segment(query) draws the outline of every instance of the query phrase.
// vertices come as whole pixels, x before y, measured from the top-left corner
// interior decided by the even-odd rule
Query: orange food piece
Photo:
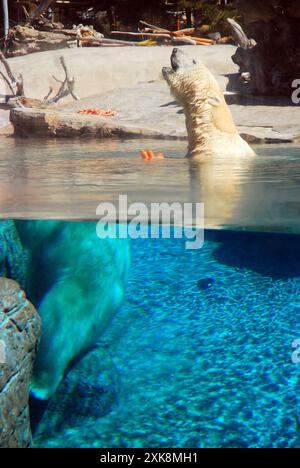
[[[163,153],[162,152],[158,152],[155,154],[152,150],[148,149],[149,150],[141,150],[140,153],[141,158],[145,160],[161,159],[164,159],[165,157]]]
[[[155,156],[152,150],[148,149],[147,151],[148,159],[151,160],[155,157]]]
[[[147,151],[143,150],[141,150],[140,153],[140,155],[142,159],[146,160],[150,159],[148,157]]]
[[[156,158],[160,159],[164,159],[165,157],[163,152],[157,152],[156,154]]]
[[[86,115],[96,115],[109,116],[113,116],[117,115],[117,112],[110,109],[92,108],[88,108],[86,109],[82,109],[78,111],[78,113]]]

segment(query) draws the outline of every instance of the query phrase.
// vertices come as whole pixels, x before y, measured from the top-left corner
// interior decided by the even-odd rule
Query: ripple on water
[[[109,414],[96,420],[89,418],[79,427],[73,427],[64,432],[48,433],[46,419],[35,439],[35,446],[165,447],[299,447],[299,366],[291,362],[292,340],[300,337],[299,318],[300,276],[291,270],[290,278],[287,274],[274,277],[261,267],[262,255],[253,260],[251,251],[245,252],[238,266],[222,262],[216,252],[222,246],[232,250],[231,240],[208,239],[201,251],[186,251],[181,240],[132,240],[132,268],[127,293],[127,301],[108,331],[105,338],[110,347],[110,352],[119,371],[122,390],[119,403]],[[197,284],[199,278],[216,278],[212,288],[200,293]],[[282,239],[282,249],[286,240]]]

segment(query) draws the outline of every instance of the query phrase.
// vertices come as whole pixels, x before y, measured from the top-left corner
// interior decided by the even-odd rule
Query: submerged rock
[[[25,285],[26,263],[26,259],[17,230],[13,221],[9,220],[0,221],[0,276],[4,276],[16,280],[23,289]]]
[[[93,420],[103,417],[111,411],[118,400],[119,392],[119,377],[118,372],[108,352],[104,349],[100,348],[96,348],[80,360],[74,365],[58,388],[54,396],[49,401],[47,409],[43,413],[40,423],[38,426],[35,440],[41,445],[43,440],[55,432],[64,430],[68,428],[83,427],[87,420]],[[36,410],[39,411],[39,400],[32,400],[30,410],[32,415]]]
[[[213,278],[203,278],[199,280],[198,279],[197,286],[200,291],[203,291],[211,288],[215,282],[215,279]]]
[[[0,448],[21,448],[28,447],[31,442],[31,436],[28,405],[29,387],[33,364],[36,352],[36,346],[41,334],[41,320],[35,308],[26,298],[24,293],[15,281],[5,278],[0,278]]]

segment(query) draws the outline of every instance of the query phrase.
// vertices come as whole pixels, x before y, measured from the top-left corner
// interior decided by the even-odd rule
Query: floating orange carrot
[[[147,151],[143,150],[141,150],[140,153],[140,155],[142,159],[146,160],[150,159],[148,157]]]
[[[164,159],[164,155],[162,152],[158,152],[155,154],[152,150],[148,149],[149,150],[142,150],[140,151],[140,155],[142,159],[150,161],[150,160],[157,159]]]
[[[147,151],[148,159],[151,160],[155,157],[155,156],[152,150],[148,149]]]

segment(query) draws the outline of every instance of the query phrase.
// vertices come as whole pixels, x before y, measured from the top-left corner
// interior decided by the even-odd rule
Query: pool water
[[[101,416],[96,411],[96,395],[90,395],[83,415],[77,420],[64,415],[64,423],[56,427],[52,423],[53,414],[46,410],[34,436],[34,447],[300,447],[300,395],[299,388],[300,364],[292,363],[292,342],[300,337],[300,237],[288,235],[206,231],[204,247],[199,250],[185,250],[185,239],[138,239],[130,241],[131,255],[131,267],[125,302],[100,341],[97,352],[103,363],[102,368],[91,368],[89,373],[99,373],[104,383],[103,399],[109,390],[115,396]],[[112,371],[117,378],[111,378]]]
[[[107,201],[117,203],[119,194],[127,194],[129,203],[142,202],[149,206],[151,202],[201,202],[205,204],[205,219],[207,228],[246,229],[261,231],[299,232],[300,166],[300,146],[295,144],[255,146],[257,157],[242,159],[224,159],[221,154],[214,161],[193,163],[184,158],[187,147],[187,141],[145,140],[108,140],[102,141],[17,139],[0,137],[0,218],[44,219],[95,219],[98,204]],[[141,148],[151,148],[155,151],[163,151],[166,156],[164,160],[145,162],[138,156]]]

